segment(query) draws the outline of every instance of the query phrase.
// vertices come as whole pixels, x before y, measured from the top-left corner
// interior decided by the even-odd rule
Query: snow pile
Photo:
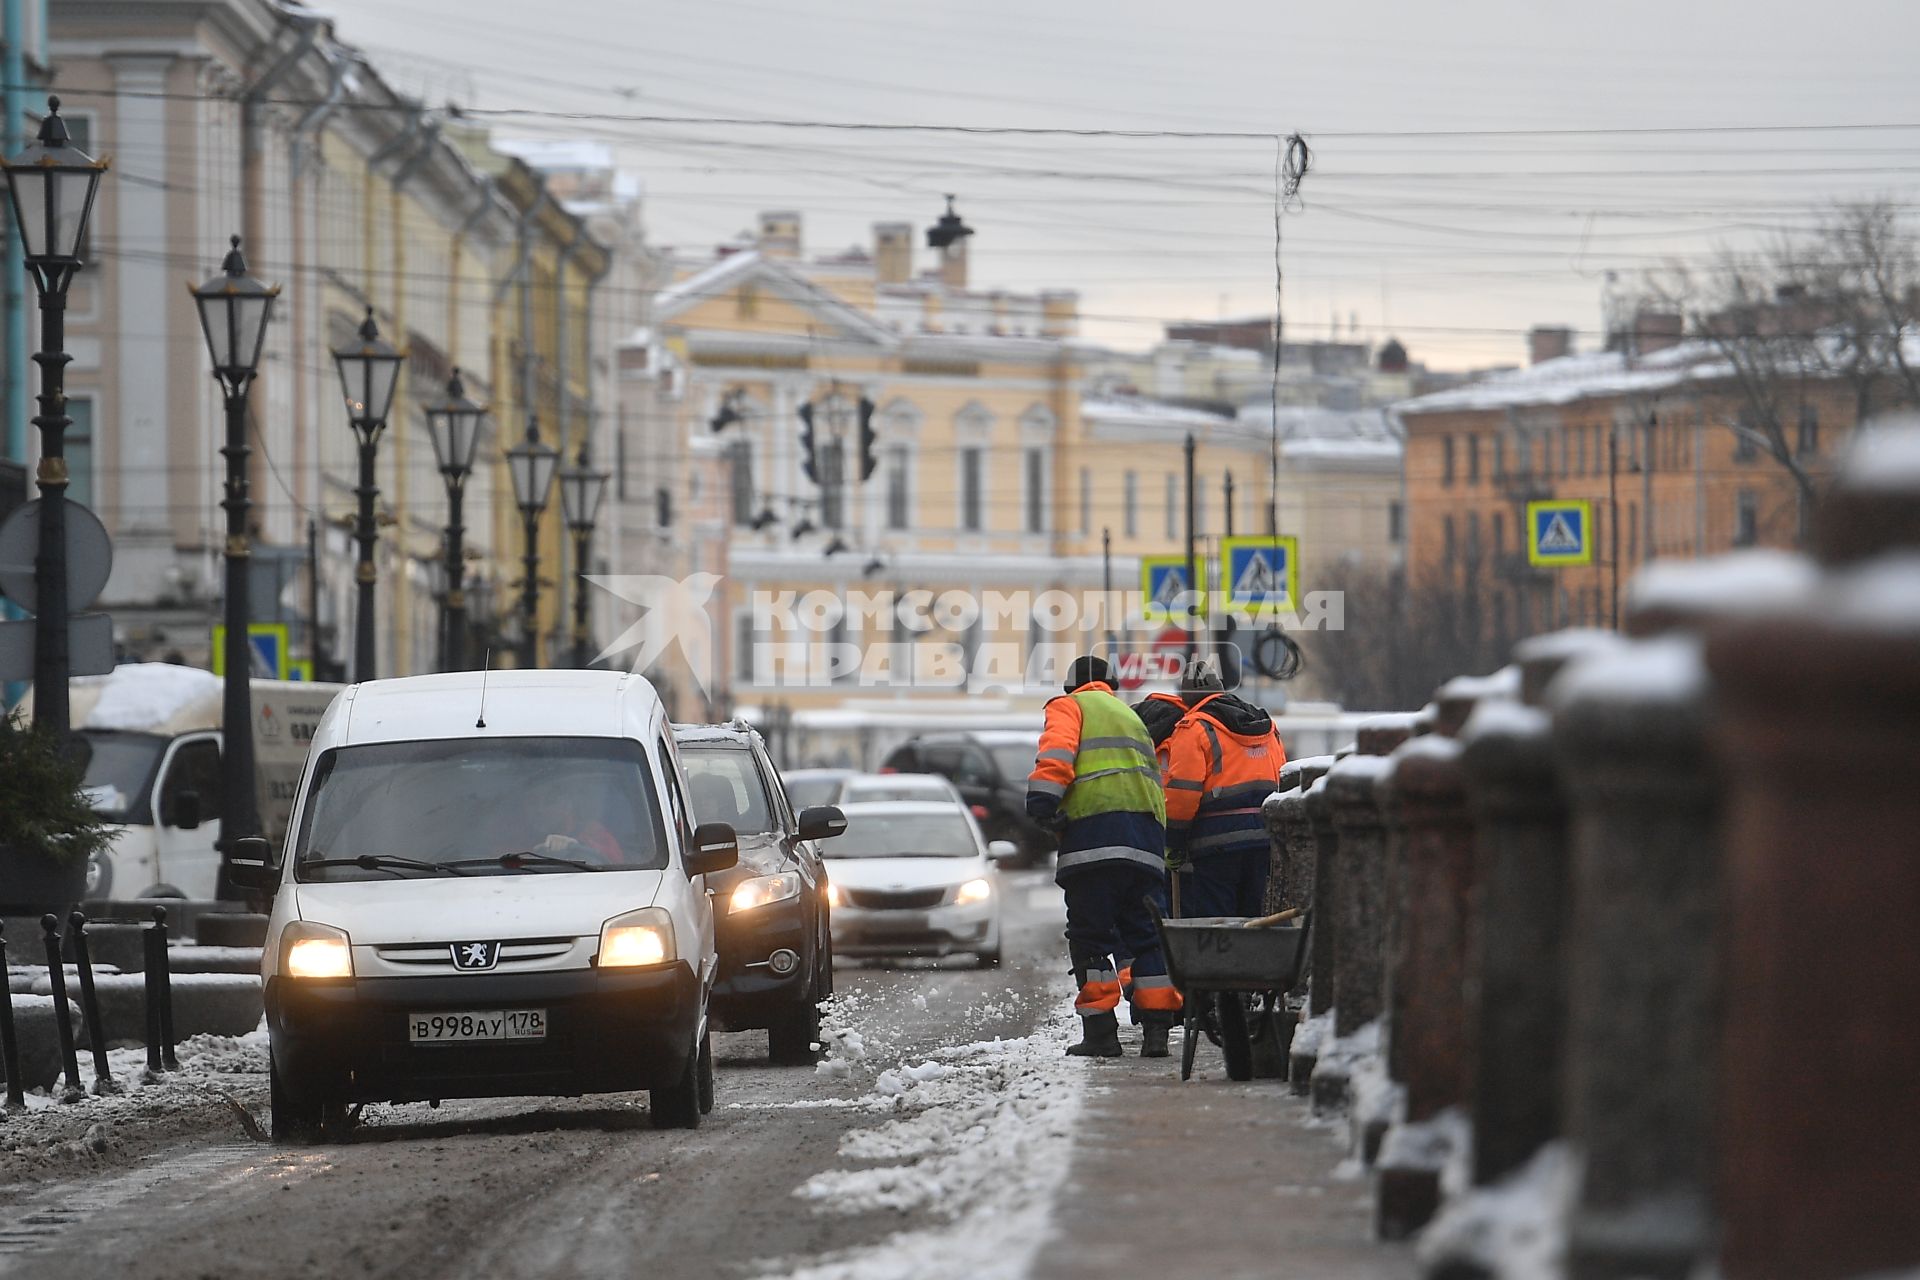
[[[86,719],[84,728],[135,730],[155,730],[198,699],[218,698],[223,685],[218,677],[201,669],[166,663],[122,664],[109,675],[98,678],[103,687],[98,700]]]
[[[796,1189],[795,1195],[828,1214],[923,1210],[943,1223],[931,1229],[901,1232],[874,1246],[848,1251],[793,1270],[782,1266],[767,1273],[805,1280],[1009,1280],[1023,1276],[1047,1233],[1051,1201],[1067,1173],[1072,1133],[1079,1114],[1086,1065],[1063,1054],[1078,1032],[1077,1019],[1065,1013],[1033,1036],[947,1048],[915,1066],[898,1066],[881,1072],[874,1085],[892,1115],[884,1124],[844,1134],[840,1154],[867,1167],[821,1172]]]
[[[1504,1280],[1559,1280],[1564,1271],[1565,1223],[1578,1190],[1579,1171],[1576,1159],[1564,1144],[1552,1143],[1543,1148],[1528,1164],[1503,1181],[1452,1200],[1423,1233],[1416,1252],[1428,1274],[1454,1270],[1482,1273]]]
[[[1430,1119],[1419,1122],[1397,1124],[1387,1133],[1377,1162],[1380,1167],[1443,1173],[1452,1167],[1471,1142],[1471,1124],[1460,1108],[1448,1108]]]
[[[851,1025],[851,1019],[863,1002],[856,993],[835,993],[821,1004],[821,1039],[819,1043],[824,1056],[816,1065],[816,1075],[832,1080],[847,1080],[852,1078],[856,1065],[867,1060],[868,1050],[865,1036]]]
[[[1382,1056],[1375,1054],[1354,1059],[1348,1086],[1350,1126],[1353,1153],[1358,1156],[1365,1150],[1366,1134],[1398,1124],[1405,1112],[1405,1088],[1391,1079]]]
[[[1300,1023],[1291,1042],[1290,1056],[1316,1059],[1323,1044],[1333,1036],[1333,1015],[1330,1010],[1305,1019]]]

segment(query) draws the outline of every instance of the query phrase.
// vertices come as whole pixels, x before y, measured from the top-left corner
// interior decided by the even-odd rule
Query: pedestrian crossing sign
[[[1261,616],[1294,612],[1299,593],[1298,540],[1292,536],[1268,536],[1224,538],[1221,543],[1226,592],[1225,607],[1228,612]]]
[[[1527,503],[1528,557],[1531,565],[1544,567],[1591,565],[1593,560],[1591,504],[1583,500],[1544,500]]]
[[[251,677],[281,680],[289,678],[288,627],[283,623],[249,623],[248,632],[252,663]],[[213,624],[210,666],[214,675],[225,676],[225,628],[223,624]]]
[[[1205,600],[1194,597],[1187,559],[1184,555],[1141,556],[1140,581],[1143,600],[1142,617],[1150,621],[1181,621],[1191,616],[1189,609],[1205,613]],[[1210,563],[1206,557],[1196,557],[1199,572],[1204,579],[1210,572]]]

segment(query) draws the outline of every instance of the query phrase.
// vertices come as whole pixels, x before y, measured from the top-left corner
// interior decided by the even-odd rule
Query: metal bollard
[[[50,912],[41,919],[49,968],[57,1041],[66,1082],[63,1100],[72,1101],[82,1096],[75,1043],[66,996],[64,966],[61,954],[61,940],[58,930],[58,918]]]
[[[4,936],[0,933],[0,984],[4,984],[4,990],[0,992],[0,1063],[4,1064],[6,1083],[5,1108],[10,1111],[24,1109],[25,1105],[20,1063],[19,1048],[12,1004],[10,982],[6,981],[10,973]]]
[[[1920,558],[1908,553],[1835,574],[1802,607],[1773,616],[1733,620],[1709,631],[1708,659],[1716,694],[1715,746],[1727,772],[1725,1034],[1721,1062],[1723,1140],[1716,1163],[1721,1215],[1719,1273],[1731,1280],[1818,1280],[1905,1272],[1920,1264],[1920,1116],[1913,1088],[1920,1075],[1920,941],[1913,910],[1920,897],[1920,797],[1912,765],[1920,750]],[[1888,523],[1858,536],[1893,536]]]
[[[157,940],[151,955],[151,968],[156,975],[154,980],[158,998],[159,1030],[162,1060],[167,1070],[178,1070],[179,1063],[176,1057],[169,959],[168,954],[167,909],[156,905],[152,912]]]
[[[151,926],[142,928],[144,995],[143,1004],[147,1078],[152,1079],[164,1070],[161,1043],[162,1039],[159,984],[161,963],[154,954],[156,941],[164,945],[162,932]]]
[[[81,910],[74,910],[69,917],[69,938],[74,954],[81,994],[82,1008],[88,1031],[94,1066],[93,1092],[98,1095],[119,1092],[112,1075],[108,1058],[104,1025],[102,1020],[90,955],[86,928],[87,918]]]
[[[1571,802],[1571,904],[1567,930],[1568,1001],[1564,1090],[1566,1131],[1583,1159],[1582,1187],[1569,1224],[1568,1274],[1581,1280],[1689,1277],[1707,1245],[1715,1058],[1719,1039],[1718,976],[1720,843],[1717,784],[1707,754],[1707,687],[1697,639],[1674,634],[1573,664],[1555,682],[1550,695],[1555,753]]]

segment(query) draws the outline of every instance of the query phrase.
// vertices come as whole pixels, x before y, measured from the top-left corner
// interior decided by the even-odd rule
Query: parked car
[[[129,663],[103,676],[74,678],[70,683],[70,719],[85,760],[85,781],[94,809],[109,825],[113,844],[88,860],[86,899],[173,897],[208,900],[221,896],[223,680],[204,670],[165,663]],[[342,685],[255,679],[251,683],[256,810],[274,847],[283,844],[312,733]]]
[[[790,769],[781,775],[791,805],[797,809],[833,803],[844,780],[857,774],[856,770],[841,768]]]
[[[1055,835],[1027,817],[1025,802],[1028,777],[1034,765],[1038,734],[1015,730],[984,730],[967,733],[947,733],[914,737],[891,751],[882,765],[882,772],[933,773],[946,777],[975,810],[989,839],[1010,841],[1018,847],[1020,865],[1040,865],[1057,847]]]
[[[644,679],[611,671],[496,671],[373,681],[348,688],[320,720],[299,788],[285,861],[275,866],[264,837],[243,837],[231,873],[246,888],[277,889],[263,958],[273,1132],[284,1139],[342,1133],[351,1103],[650,1090],[654,1126],[695,1128],[714,1102],[708,1004],[718,965],[709,881],[735,866],[736,837],[725,823],[696,825],[662,702]]]
[[[834,797],[834,803],[842,804],[897,800],[947,801],[962,807],[968,807],[953,784],[938,774],[893,773],[877,774],[852,774],[842,781]],[[984,806],[971,809],[977,819],[985,815]]]
[[[940,801],[883,801],[845,806],[846,832],[825,849],[835,947],[841,954],[859,956],[942,956],[969,952],[981,968],[998,967],[1002,952],[1002,889],[996,864],[1018,856],[1011,842],[987,842],[973,816],[957,805]]]
[[[819,1003],[833,992],[832,945],[818,841],[836,835],[843,823],[838,810],[826,805],[795,811],[757,732],[736,723],[723,726],[674,726],[692,809],[698,821],[725,821],[735,830],[739,846],[739,865],[708,882],[716,893],[719,969],[712,1000],[716,1024],[726,1030],[767,1029],[770,1059],[783,1065],[815,1062],[820,1041]]]

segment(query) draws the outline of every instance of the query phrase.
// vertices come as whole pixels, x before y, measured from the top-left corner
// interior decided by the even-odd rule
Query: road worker
[[[1164,902],[1164,800],[1152,742],[1138,716],[1114,695],[1107,661],[1085,655],[1074,661],[1064,694],[1049,701],[1026,801],[1030,816],[1061,831],[1055,878],[1065,893],[1070,960],[1078,988],[1075,1007],[1082,1020],[1082,1040],[1067,1051],[1076,1056],[1118,1057],[1121,1053],[1116,1012],[1122,994],[1114,954],[1132,956],[1131,1004],[1143,1028],[1142,1057],[1166,1057],[1168,1033],[1181,1001],[1172,986],[1147,901]]]
[[[1167,861],[1171,874],[1180,875],[1182,916],[1256,916],[1262,914],[1270,863],[1270,844],[1261,816],[1262,801],[1276,790],[1285,752],[1267,712],[1226,691],[1217,668],[1205,661],[1192,664],[1182,679],[1181,696],[1188,710],[1158,749],[1163,771],[1167,820]]]

